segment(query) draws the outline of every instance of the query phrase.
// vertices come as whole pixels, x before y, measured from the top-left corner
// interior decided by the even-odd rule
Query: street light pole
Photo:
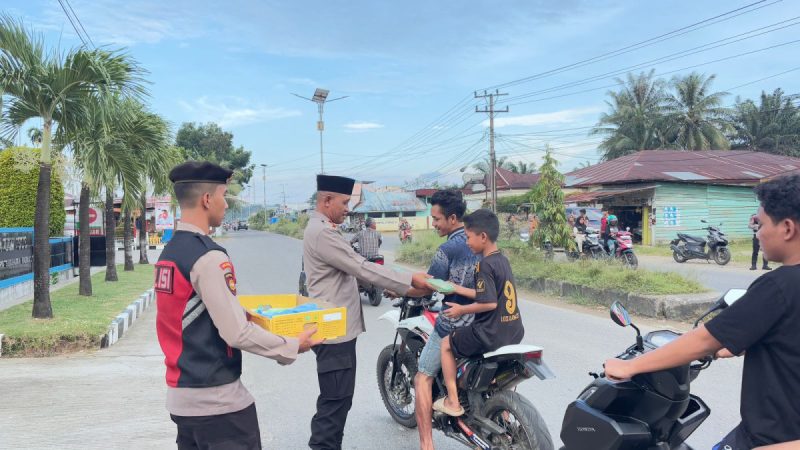
[[[324,104],[349,97],[345,96],[329,100],[327,98],[329,91],[325,89],[317,88],[312,98],[308,98],[294,93],[291,94],[300,98],[317,103],[318,109],[319,119],[317,123],[317,128],[320,134],[320,173],[324,175],[323,141],[324,122],[323,120]]]
[[[267,165],[265,164],[261,164],[262,168],[263,187],[263,191],[264,199],[263,197],[264,217],[264,225],[266,228],[267,222],[267,215],[266,188],[266,169]]]

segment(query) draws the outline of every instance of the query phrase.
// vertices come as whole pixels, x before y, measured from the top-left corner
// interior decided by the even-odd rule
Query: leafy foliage
[[[39,150],[26,147],[13,147],[0,152],[0,177],[3,181],[0,185],[0,227],[31,227],[34,223],[36,193],[38,182],[38,165],[30,165],[25,162],[38,159]],[[62,236],[66,215],[63,205],[64,191],[57,171],[54,171],[50,191],[50,205],[49,236]]]
[[[738,101],[731,117],[734,129],[731,134],[732,148],[762,151],[789,156],[800,157],[800,109],[781,89],[777,89],[771,94],[762,92],[758,105],[752,100]]]
[[[537,184],[532,187],[530,194],[530,198],[534,210],[538,216],[540,223],[531,237],[530,243],[541,246],[544,242],[549,242],[556,247],[572,248],[574,244],[567,222],[564,204],[564,194],[562,188],[564,181],[564,177],[556,168],[558,163],[553,156],[548,147],[546,151],[540,171],[540,178]]]
[[[213,162],[235,171],[233,181],[241,186],[248,183],[254,172],[255,165],[250,164],[251,152],[246,150],[243,146],[233,147],[233,134],[223,130],[217,123],[199,124],[193,123],[183,123],[176,135],[175,145],[186,150],[188,160],[205,160]]]

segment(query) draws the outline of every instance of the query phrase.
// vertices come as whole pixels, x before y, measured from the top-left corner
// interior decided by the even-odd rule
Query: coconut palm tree
[[[473,168],[479,172],[485,175],[489,174],[491,171],[491,163],[488,157],[473,165]],[[511,163],[505,155],[500,157],[496,157],[496,167],[504,169],[511,170]]]
[[[688,75],[674,77],[671,83],[674,93],[669,95],[667,102],[667,133],[676,147],[689,150],[728,149],[730,145],[725,135],[731,128],[727,120],[730,113],[728,109],[722,106],[724,97],[730,94],[726,92],[711,92],[711,87],[716,75],[707,76],[694,72]]]
[[[733,149],[746,149],[754,151],[762,151],[790,156],[800,156],[800,108],[792,102],[792,98],[785,95],[781,89],[777,89],[771,94],[761,93],[759,106],[751,100],[742,101],[738,99],[731,117],[734,130],[730,136]]]
[[[34,146],[40,146],[42,142],[42,130],[38,128],[30,127],[27,132],[29,138],[31,142]]]
[[[666,137],[663,132],[664,118],[667,97],[665,91],[665,84],[662,80],[654,79],[654,70],[647,73],[643,72],[637,75],[629,74],[625,80],[619,79],[615,80],[623,87],[618,91],[610,91],[606,94],[612,99],[606,102],[610,111],[602,114],[598,123],[590,132],[591,135],[601,135],[605,137],[599,148],[604,152],[603,159],[609,160],[642,150],[661,148],[666,145]]]
[[[78,124],[86,109],[83,100],[88,96],[100,97],[112,92],[120,91],[139,94],[143,92],[139,69],[129,56],[117,52],[81,49],[71,50],[66,53],[46,51],[41,36],[30,31],[20,22],[3,14],[0,18],[0,89],[7,97],[4,131],[6,135],[14,136],[27,120],[39,117],[42,121],[42,140],[34,226],[34,298],[32,315],[37,318],[51,318],[52,314],[49,292],[49,280],[50,249],[48,238],[49,199],[52,166],[51,145],[54,129],[66,119]]]
[[[528,163],[519,161],[521,162],[510,162],[509,167],[512,172],[522,174],[531,174],[536,172],[536,163]]]

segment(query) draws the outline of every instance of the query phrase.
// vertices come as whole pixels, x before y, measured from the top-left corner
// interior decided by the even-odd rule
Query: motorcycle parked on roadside
[[[691,394],[691,384],[703,370],[711,365],[713,358],[709,355],[694,363],[660,371],[636,375],[631,380],[615,381],[607,379],[604,373],[589,373],[595,378],[568,407],[564,417],[560,436],[564,444],[561,450],[692,450],[684,441],[710,416],[710,409],[698,396]],[[627,360],[661,347],[678,338],[680,334],[670,330],[652,331],[643,337],[620,302],[614,302],[610,309],[611,320],[623,327],[631,326],[636,332],[636,343],[616,357]],[[747,292],[742,289],[731,289],[694,323],[695,328],[708,314],[731,305]]]
[[[713,260],[719,265],[725,265],[731,260],[731,254],[728,248],[728,240],[719,227],[721,223],[717,226],[710,225],[701,229],[709,231],[706,238],[693,236],[683,233],[677,233],[677,238],[671,241],[670,247],[673,251],[673,259],[680,264],[692,259],[700,259],[708,261]],[[707,220],[701,220],[702,223],[706,224]]]
[[[464,359],[457,362],[457,381],[459,389],[459,399],[466,412],[462,417],[452,417],[434,410],[432,426],[468,447],[475,449],[502,449],[553,450],[552,439],[542,418],[529,400],[514,391],[519,383],[535,376],[543,381],[555,377],[542,359],[543,348],[537,346],[519,344],[504,347],[477,358]],[[416,427],[414,383],[419,355],[433,329],[438,311],[435,307],[437,301],[430,298],[417,298],[403,297],[394,303],[400,310],[393,309],[379,318],[392,323],[396,330],[394,342],[382,350],[377,360],[377,382],[384,405],[394,420],[405,427]],[[433,399],[443,396],[446,391],[441,371],[433,383]]]

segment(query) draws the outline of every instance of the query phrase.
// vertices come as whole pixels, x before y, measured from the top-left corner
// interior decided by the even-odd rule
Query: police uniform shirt
[[[357,279],[403,294],[410,288],[412,275],[408,273],[399,273],[380,265],[371,263],[353,250],[344,237],[340,234],[336,225],[321,213],[314,211],[311,215],[303,236],[303,259],[307,280],[309,297],[325,301],[347,308],[347,333],[344,337],[325,341],[325,344],[335,344],[352,340],[365,330]]]
[[[296,338],[286,338],[272,334],[247,320],[245,311],[237,301],[234,268],[228,256],[222,251],[212,250],[198,259],[192,268],[190,274],[192,288],[201,299],[221,337],[232,347],[273,359],[282,364],[292,363],[297,357],[299,342]],[[168,387],[167,398],[167,410],[172,414],[179,416],[201,416],[225,414],[242,410],[254,402],[253,398],[238,378],[235,382],[219,386],[199,388]],[[206,235],[200,228],[182,221],[176,229]]]

